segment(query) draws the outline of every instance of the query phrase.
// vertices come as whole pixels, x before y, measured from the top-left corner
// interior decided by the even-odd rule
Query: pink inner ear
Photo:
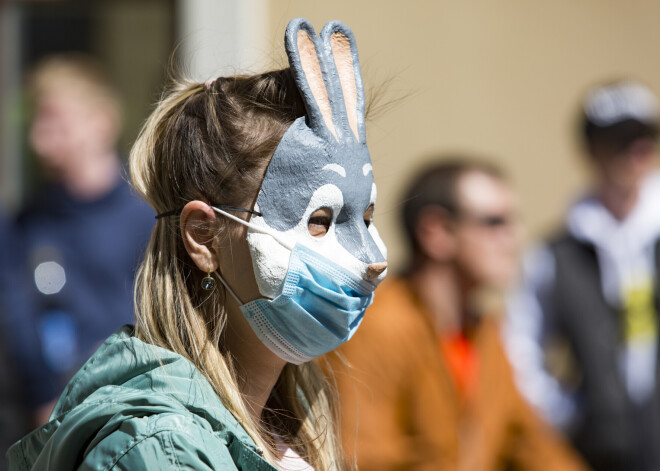
[[[359,143],[359,137],[357,119],[357,94],[353,61],[350,43],[347,37],[341,33],[337,32],[332,34],[330,40],[334,59],[340,80],[342,88],[346,110],[350,127]]]
[[[332,119],[331,109],[318,58],[314,44],[308,34],[301,29],[297,34],[297,42],[300,61],[309,86],[316,102],[322,115],[327,128],[332,132],[333,136],[337,139]]]

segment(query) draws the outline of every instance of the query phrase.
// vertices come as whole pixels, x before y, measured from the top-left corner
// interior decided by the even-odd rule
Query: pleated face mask
[[[228,291],[236,300],[255,333],[266,346],[278,356],[288,362],[296,364],[303,363],[334,349],[351,338],[362,321],[366,309],[371,303],[376,285],[359,277],[305,245],[296,242],[290,253],[289,264],[280,295],[272,299],[260,298],[243,304],[221,276],[217,275]],[[234,218],[223,210],[213,208],[219,213]],[[254,226],[243,221],[250,229]]]
[[[338,21],[327,23],[318,37],[307,20],[295,19],[289,23],[285,37],[285,46],[294,78],[307,111],[306,116],[297,119],[285,133],[268,166],[254,209],[258,213],[247,222],[215,207],[217,212],[248,226],[247,238],[258,288],[264,298],[240,305],[243,312],[261,340],[278,356],[293,363],[301,363],[333,349],[353,335],[373,297],[373,291],[386,274],[386,249],[371,219],[377,195],[366,137],[364,114],[364,92],[355,42],[352,31]],[[308,230],[311,216],[321,209],[327,214],[327,230],[322,237],[313,237]]]

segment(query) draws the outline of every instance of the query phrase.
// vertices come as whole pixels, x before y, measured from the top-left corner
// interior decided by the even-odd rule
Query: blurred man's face
[[[41,95],[36,105],[35,114],[30,130],[30,143],[47,172],[56,179],[63,178],[73,169],[82,164],[83,159],[93,158],[97,153],[106,151],[114,145],[115,129],[111,118],[104,114],[104,108],[92,106],[91,102],[82,98],[74,93],[60,92],[53,92]]]
[[[460,209],[456,219],[455,235],[456,245],[456,266],[469,285],[481,287],[504,288],[512,281],[516,274],[521,238],[521,229],[518,221],[516,201],[512,191],[504,182],[483,173],[469,172],[458,179],[457,192]]]
[[[634,141],[622,150],[616,151],[603,147],[595,146],[592,151],[594,161],[598,177],[603,184],[613,187],[621,191],[631,191],[637,189],[646,175],[651,171],[655,164],[656,142],[653,138],[641,138]]]

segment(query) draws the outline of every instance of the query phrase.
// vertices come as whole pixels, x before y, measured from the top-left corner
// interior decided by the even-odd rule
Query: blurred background
[[[379,229],[389,248],[391,265],[397,268],[403,256],[395,218],[402,184],[435,151],[463,151],[494,159],[510,174],[521,197],[521,213],[531,235],[544,234],[560,216],[586,179],[573,132],[579,99],[591,84],[612,78],[635,77],[657,92],[660,85],[660,61],[655,60],[660,34],[655,21],[660,15],[660,3],[649,0],[625,3],[615,1],[532,3],[519,0],[462,2],[434,1],[401,2],[376,0],[321,2],[282,0],[216,0],[4,1],[0,7],[0,169],[2,198],[11,211],[32,192],[39,176],[24,140],[29,115],[22,90],[25,71],[36,60],[49,53],[76,50],[92,53],[106,64],[121,95],[124,114],[120,151],[125,156],[166,79],[172,53],[176,50],[179,66],[201,80],[224,73],[257,71],[286,64],[282,46],[283,31],[290,18],[304,16],[320,29],[329,19],[341,19],[356,32],[366,87],[381,103],[392,104],[374,115],[368,130],[379,194],[376,216]]]
[[[407,257],[399,215],[404,187],[418,170],[442,154],[478,156],[497,165],[508,175],[519,198],[520,213],[529,241],[538,240],[561,225],[566,208],[588,187],[591,173],[577,134],[580,101],[593,84],[630,77],[645,84],[657,95],[660,91],[660,62],[656,58],[660,37],[660,1],[621,2],[616,0],[539,2],[516,0],[458,2],[446,0],[407,1],[378,0],[315,2],[300,0],[0,0],[0,207],[11,221],[46,186],[48,178],[32,148],[30,125],[36,113],[25,83],[34,64],[52,54],[75,51],[94,57],[103,65],[118,93],[122,125],[116,151],[124,162],[143,122],[154,107],[172,69],[201,81],[221,75],[258,72],[287,66],[282,37],[289,19],[305,16],[319,31],[328,20],[338,19],[349,25],[356,35],[367,94],[373,105],[367,130],[379,195],[374,220],[389,250],[389,265],[394,273],[403,267]],[[73,286],[74,267],[65,265],[66,254],[39,253],[40,259],[30,259],[32,273],[11,270],[10,253],[18,243],[6,237],[0,255],[3,266],[0,300],[18,297],[22,275],[32,276],[43,298],[44,322],[36,326],[25,318],[19,338],[32,338],[34,343],[0,348],[36,364],[44,360],[31,345],[60,354],[68,336],[85,337],[83,328],[72,334],[64,299],[65,268]],[[30,400],[29,426],[45,422],[62,383]],[[50,367],[60,364],[62,377],[69,377],[107,333],[82,345],[66,368],[52,358]],[[126,227],[134,227],[123,214],[98,223],[98,233],[115,242],[103,228],[110,227],[130,240]],[[9,344],[22,314],[8,303],[0,327],[5,334],[3,342]],[[51,262],[60,287],[39,287],[38,268]],[[65,233],[68,249],[97,251],[101,239],[89,237],[80,245]],[[146,221],[145,242],[154,219],[141,208],[131,213],[136,221]],[[6,394],[17,396],[21,392],[0,390],[0,423],[17,423],[1,416]],[[0,359],[0,385],[7,385],[2,375],[12,376],[10,361]],[[112,297],[116,292],[107,283],[104,295]],[[94,295],[89,305],[107,305]],[[91,293],[85,287],[70,299]],[[43,231],[35,225],[31,232],[37,238]],[[16,429],[8,443],[25,431]],[[95,260],[94,270],[108,262]],[[0,432],[0,454],[6,445]],[[137,263],[127,256],[131,269]],[[35,284],[25,277],[24,285]],[[97,324],[92,314],[88,323]]]

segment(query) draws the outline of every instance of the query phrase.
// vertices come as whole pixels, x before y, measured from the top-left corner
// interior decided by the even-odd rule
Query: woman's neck
[[[255,423],[259,422],[264,407],[286,363],[266,347],[256,335],[233,299],[228,309],[228,327],[223,341],[229,352],[235,364],[240,390],[245,399],[247,407]]]

